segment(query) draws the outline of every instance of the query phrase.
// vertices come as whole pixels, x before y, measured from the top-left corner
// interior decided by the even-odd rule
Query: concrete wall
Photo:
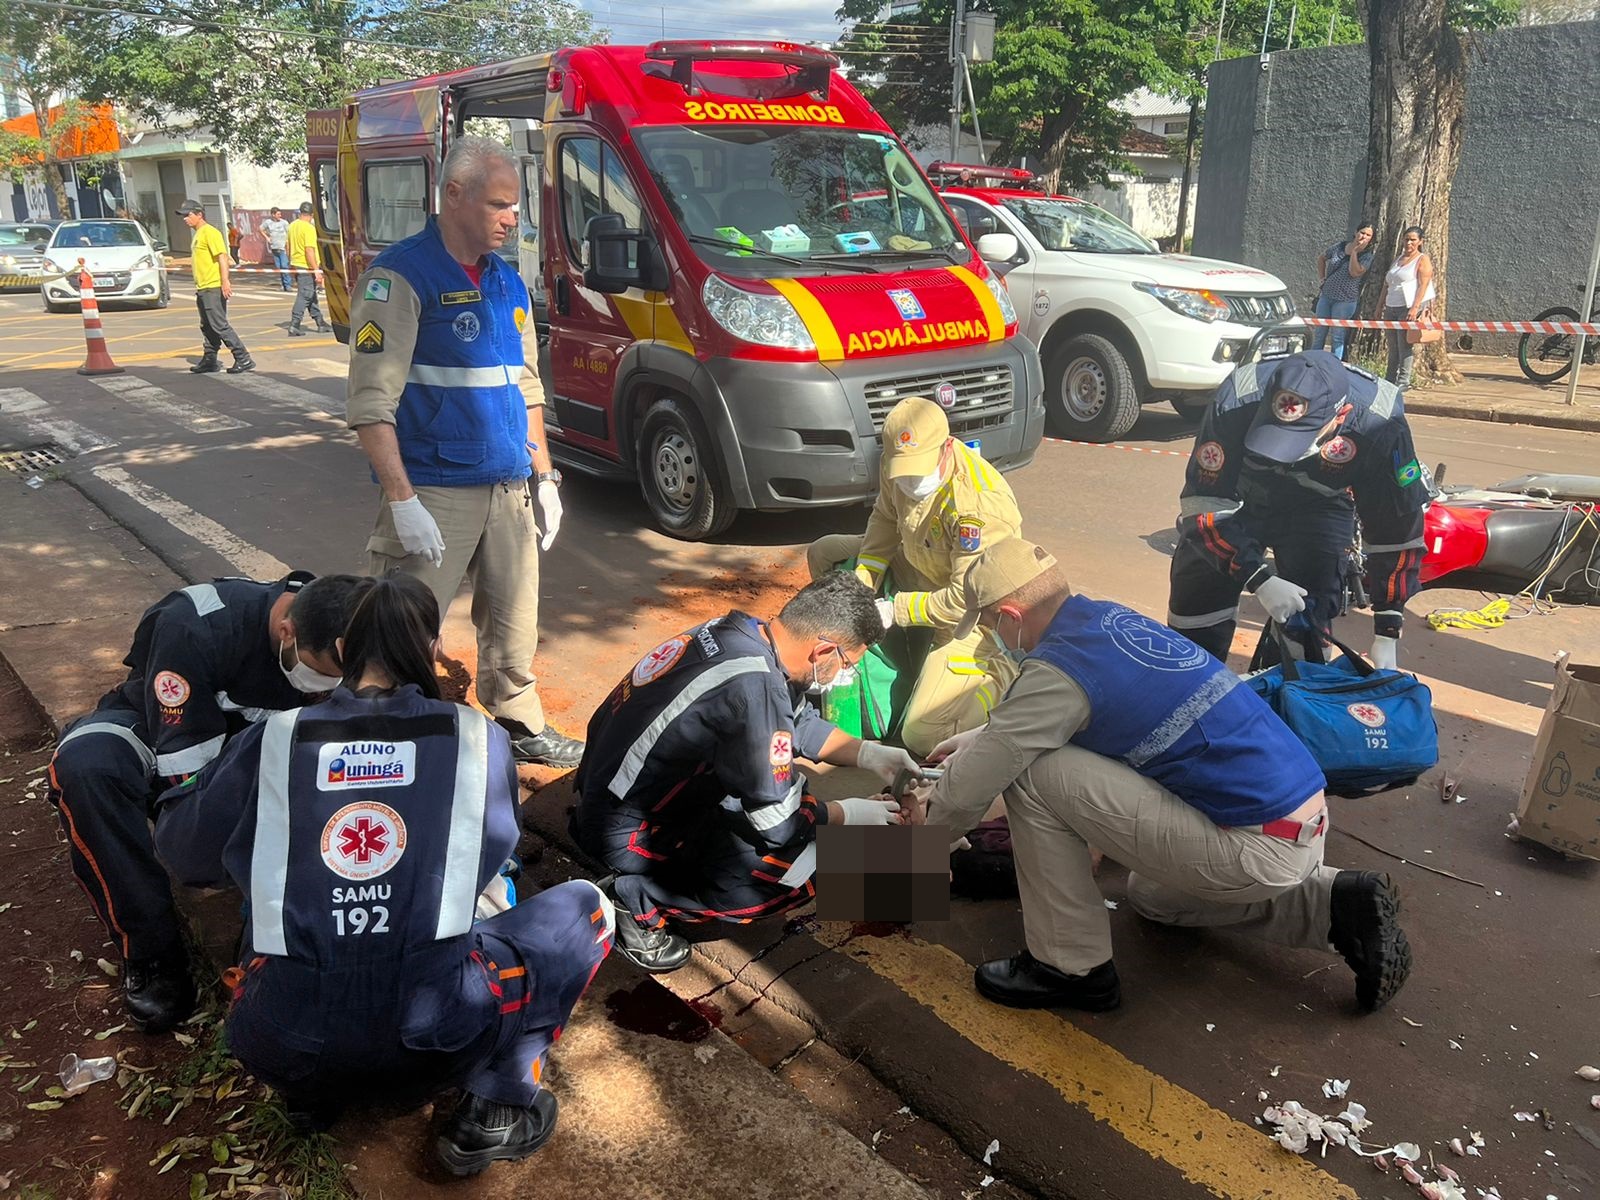
[[[1073,194],[1104,208],[1150,239],[1170,238],[1175,232],[1182,180],[1174,179],[1114,176],[1114,187],[1096,186],[1074,190]],[[1192,198],[1187,231],[1192,234],[1195,226],[1195,213]]]
[[[1462,156],[1453,189],[1449,288],[1451,315],[1461,319],[1499,319],[1531,315],[1555,303],[1577,304],[1576,285],[1586,274],[1600,203],[1600,21],[1516,28],[1475,36],[1469,48],[1468,93]],[[1298,302],[1316,291],[1316,256],[1344,236],[1359,217],[1363,195],[1368,114],[1368,53],[1364,45],[1274,52],[1265,71],[1255,55],[1212,64],[1194,244],[1194,253],[1247,262],[1285,278]]]

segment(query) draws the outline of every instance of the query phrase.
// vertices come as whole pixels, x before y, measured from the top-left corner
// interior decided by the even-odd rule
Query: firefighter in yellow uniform
[[[913,397],[899,403],[885,419],[879,492],[864,535],[827,535],[808,547],[808,565],[813,579],[853,556],[860,579],[877,589],[888,571],[898,591],[893,600],[878,601],[885,626],[932,628],[935,645],[923,664],[905,710],[900,739],[913,755],[925,756],[945,737],[981,725],[1016,675],[1016,668],[990,631],[980,626],[961,639],[952,636],[964,613],[961,584],[967,566],[995,542],[1021,535],[1021,517],[1014,494],[1002,475],[976,452],[951,435],[944,410],[928,399]]]

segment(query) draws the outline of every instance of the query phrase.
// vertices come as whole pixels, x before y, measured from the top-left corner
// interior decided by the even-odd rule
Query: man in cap
[[[1172,564],[1168,624],[1224,660],[1232,643],[1240,591],[1248,588],[1279,625],[1301,615],[1311,630],[1327,632],[1341,608],[1346,550],[1354,544],[1354,514],[1360,514],[1369,595],[1376,613],[1372,659],[1379,667],[1395,667],[1406,599],[1418,589],[1428,483],[1415,451],[1398,389],[1323,351],[1313,351],[1240,367],[1223,383],[1201,422],[1181,496],[1178,545]],[[1320,659],[1320,638],[1309,636],[1307,655]]]
[[[296,271],[297,292],[288,327],[288,336],[305,336],[301,326],[302,318],[308,311],[318,332],[331,331],[332,327],[324,319],[317,302],[317,288],[322,285],[323,276],[319,261],[315,227],[312,219],[313,207],[310,201],[301,202],[297,219],[290,225],[287,242],[290,266]]]
[[[813,579],[853,556],[857,576],[876,591],[890,577],[897,590],[894,598],[877,601],[884,625],[930,629],[935,646],[924,662],[906,704],[900,739],[913,754],[923,755],[949,734],[981,724],[1014,675],[1014,669],[985,630],[972,630],[958,639],[951,632],[963,613],[958,585],[963,571],[982,549],[1021,534],[1021,515],[1009,484],[978,452],[951,436],[944,410],[928,399],[913,397],[901,401],[885,419],[878,494],[863,535],[828,535],[808,547],[808,565]]]
[[[926,820],[959,834],[976,823],[997,793],[1006,799],[1027,943],[1019,954],[978,966],[974,981],[982,995],[1009,1006],[1107,1010],[1120,1004],[1120,983],[1112,958],[1109,916],[1091,870],[1091,844],[1129,868],[1128,897],[1135,912],[1161,924],[1231,928],[1291,946],[1340,952],[1355,974],[1357,1002],[1367,1012],[1382,1006],[1402,987],[1412,964],[1408,941],[1396,922],[1399,898],[1388,876],[1323,866],[1328,820],[1321,772],[1295,734],[1236,675],[1186,637],[1126,607],[1073,594],[1054,558],[1030,543],[1014,538],[985,551],[963,576],[964,629],[985,621],[1021,663],[1019,676],[984,727],[952,738],[934,751],[947,768],[926,799]]]
[[[183,202],[176,211],[193,233],[191,251],[193,276],[204,347],[202,358],[190,368],[192,373],[212,373],[222,369],[218,360],[218,350],[225,342],[235,359],[226,373],[240,373],[255,370],[256,364],[227,317],[226,308],[232,293],[230,270],[233,262],[221,232],[205,220],[203,206],[191,199]]]

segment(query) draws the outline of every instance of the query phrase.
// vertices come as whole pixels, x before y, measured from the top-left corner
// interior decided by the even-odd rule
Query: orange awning
[[[120,133],[110,104],[99,104],[88,107],[79,120],[66,121],[66,106],[54,106],[50,112],[51,123],[56,132],[55,156],[59,159],[72,159],[116,153],[121,149]],[[5,132],[32,138],[41,137],[36,113],[29,113],[4,122],[0,126]]]

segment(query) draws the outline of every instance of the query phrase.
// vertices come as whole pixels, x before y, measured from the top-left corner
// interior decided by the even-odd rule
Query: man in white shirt
[[[289,222],[284,219],[280,208],[274,206],[270,211],[270,218],[262,223],[261,229],[275,264],[282,273],[280,277],[282,289],[286,292],[292,290],[292,283],[287,269],[289,265],[287,244],[289,231]]]

